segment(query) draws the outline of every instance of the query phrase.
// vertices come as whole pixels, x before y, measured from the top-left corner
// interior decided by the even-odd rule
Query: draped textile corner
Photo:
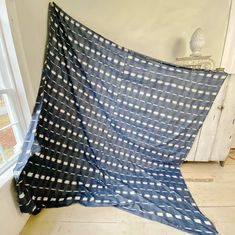
[[[120,46],[98,34],[71,17],[52,2],[49,6],[48,37],[41,83],[29,130],[26,137],[21,155],[14,170],[20,208],[22,212],[35,213],[45,207],[56,207],[69,205],[76,202],[88,206],[114,206],[140,216],[166,224],[193,234],[216,234],[217,232],[212,222],[201,213],[188,190],[180,170],[180,165],[186,157],[199,130],[227,74],[223,72],[191,69],[178,66],[161,61]]]

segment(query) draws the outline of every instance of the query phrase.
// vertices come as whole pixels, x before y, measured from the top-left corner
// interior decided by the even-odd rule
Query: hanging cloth
[[[42,77],[30,127],[24,143],[22,153],[14,170],[21,212],[36,213],[42,208],[66,206],[76,202],[86,206],[112,206],[143,217],[166,224],[193,234],[216,234],[217,232],[212,222],[201,213],[190,193],[181,174],[180,165],[184,161],[207,114],[227,74],[223,72],[186,68],[161,61],[120,46],[98,34],[71,17],[52,2],[49,6],[48,36]]]

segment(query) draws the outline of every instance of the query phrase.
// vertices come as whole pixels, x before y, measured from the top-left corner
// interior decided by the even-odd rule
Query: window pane
[[[4,95],[0,95],[0,129],[4,127],[5,126],[10,124],[10,120],[9,116],[7,112],[7,107],[5,102]]]
[[[14,155],[14,148],[16,145],[16,141],[13,130],[13,127],[9,127],[0,131],[0,165],[6,161],[10,159],[10,157]]]

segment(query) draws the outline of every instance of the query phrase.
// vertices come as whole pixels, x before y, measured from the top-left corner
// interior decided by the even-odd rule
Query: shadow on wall
[[[171,52],[172,50],[172,57],[175,58],[185,56],[187,49],[187,43],[184,38],[177,38],[174,43]]]

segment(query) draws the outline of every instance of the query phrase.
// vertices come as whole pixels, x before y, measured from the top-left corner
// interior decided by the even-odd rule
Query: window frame
[[[14,135],[19,146],[17,146],[18,151],[4,164],[0,168],[0,177],[8,170],[12,170],[12,167],[16,162],[20,153],[20,149],[23,143],[23,140],[31,120],[31,115],[28,100],[27,102],[26,94],[18,63],[15,49],[8,16],[7,11],[6,5],[4,0],[0,0],[0,63],[0,67],[1,77],[4,77],[4,87],[2,90],[0,87],[0,94],[4,94],[8,96],[7,103],[7,107],[14,107],[8,109],[11,120],[11,125],[13,129]]]

